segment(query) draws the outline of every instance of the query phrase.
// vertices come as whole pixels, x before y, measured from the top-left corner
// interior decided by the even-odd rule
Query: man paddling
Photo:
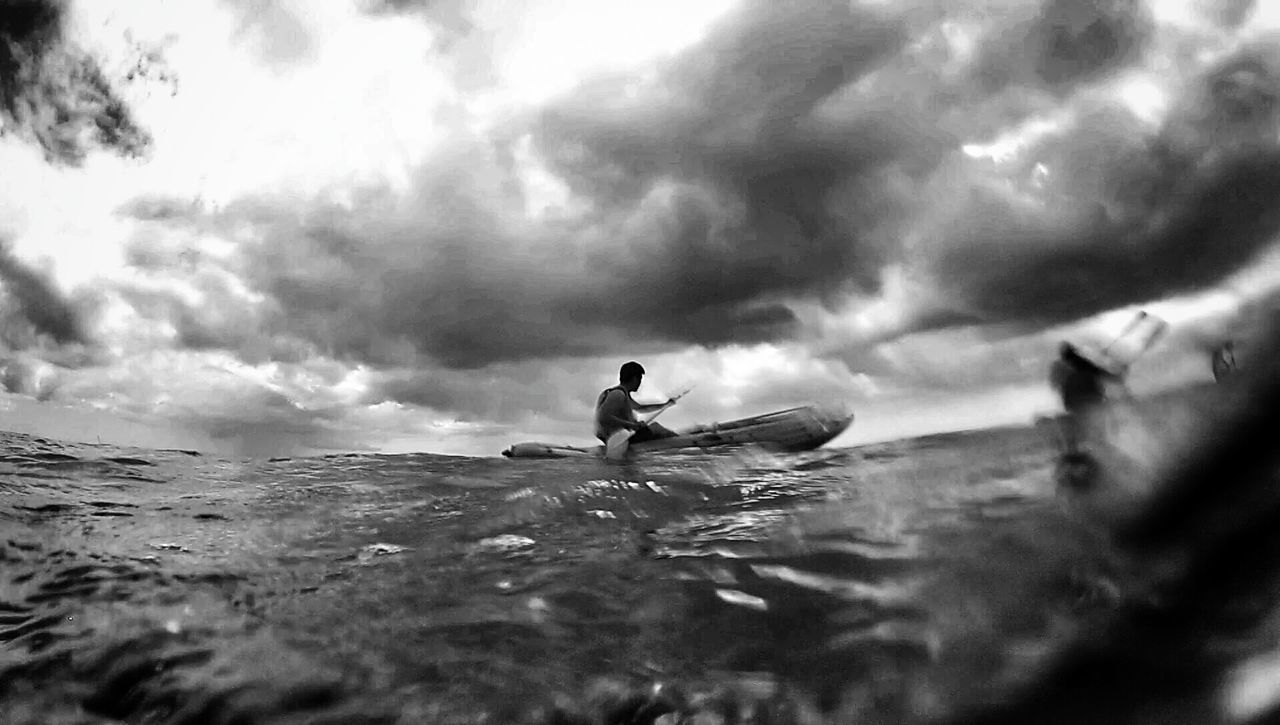
[[[595,412],[596,437],[605,443],[613,433],[624,429],[634,432],[629,441],[634,442],[671,437],[678,434],[656,423],[645,423],[637,421],[635,413],[650,413],[675,403],[675,399],[670,399],[664,403],[652,404],[638,404],[630,396],[639,389],[645,371],[639,363],[632,361],[620,366],[618,385],[602,391],[598,397]]]

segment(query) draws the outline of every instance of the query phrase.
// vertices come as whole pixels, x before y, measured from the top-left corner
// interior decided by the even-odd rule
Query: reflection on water
[[[0,451],[0,720],[17,723],[90,722],[96,717],[138,722],[521,722],[609,710],[644,723],[668,711],[738,713],[752,722],[917,722],[980,705],[1032,677],[1051,650],[1133,595],[1141,579],[1098,531],[1058,504],[1052,453],[1042,432],[1030,429],[952,435],[845,450],[780,456],[746,450],[727,455],[682,454],[620,466],[582,459],[548,461],[373,455],[232,462],[175,452],[126,451],[7,435]]]

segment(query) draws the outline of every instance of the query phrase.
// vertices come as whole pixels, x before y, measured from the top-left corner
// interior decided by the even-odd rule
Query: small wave
[[[510,552],[526,549],[535,545],[535,540],[525,536],[510,534],[505,534],[483,539],[475,543],[474,548],[478,551],[501,552],[501,553]]]
[[[123,465],[136,466],[154,466],[155,462],[140,458],[124,456],[113,456],[111,457],[104,457],[102,460]]]
[[[29,460],[43,462],[61,462],[78,461],[82,460],[76,456],[67,454],[52,452],[32,452],[21,457]]]
[[[720,599],[728,603],[739,606],[758,611],[767,611],[769,607],[767,602],[764,598],[756,596],[734,589],[716,588],[715,593]]]
[[[433,480],[432,483],[440,485],[468,489],[500,489],[507,488],[507,484],[484,477],[460,475],[446,475]]]
[[[841,577],[830,576],[779,565],[753,564],[751,570],[762,577],[775,579],[816,591],[837,596],[852,601],[869,601],[883,606],[897,604],[910,601],[917,588],[915,584],[898,581],[877,584]]]
[[[409,547],[393,544],[380,542],[363,546],[357,556],[358,560],[363,561],[367,561],[375,557],[390,556],[404,553],[411,550]]]

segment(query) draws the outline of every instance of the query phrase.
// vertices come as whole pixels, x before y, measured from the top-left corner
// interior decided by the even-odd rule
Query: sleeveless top
[[[630,404],[630,394],[625,388],[620,385],[616,385],[604,390],[598,395],[595,412],[595,431],[596,437],[602,440],[606,440],[608,436],[618,428],[608,428],[601,419],[601,407],[609,393],[615,390],[621,390],[626,396]],[[628,410],[630,413],[630,406]]]

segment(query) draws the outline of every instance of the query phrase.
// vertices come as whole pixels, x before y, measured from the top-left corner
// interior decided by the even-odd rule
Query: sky
[[[845,404],[857,420],[835,445],[1031,420],[1056,408],[1045,374],[1062,338],[1105,345],[1140,308],[1169,321],[1169,333],[1132,368],[1136,393],[1209,380],[1208,352],[1224,338],[1247,336],[1251,318],[1280,285],[1280,4],[1239,0],[654,0],[643,4],[596,0],[185,0],[78,0],[59,5],[61,42],[92,59],[141,130],[108,148],[73,154],[13,121],[0,143],[0,427],[54,437],[257,456],[367,450],[493,455],[518,440],[588,444],[594,398],[632,358],[649,371],[637,399],[660,400],[693,384],[695,390],[662,418],[669,427],[731,419],[811,402]]]

